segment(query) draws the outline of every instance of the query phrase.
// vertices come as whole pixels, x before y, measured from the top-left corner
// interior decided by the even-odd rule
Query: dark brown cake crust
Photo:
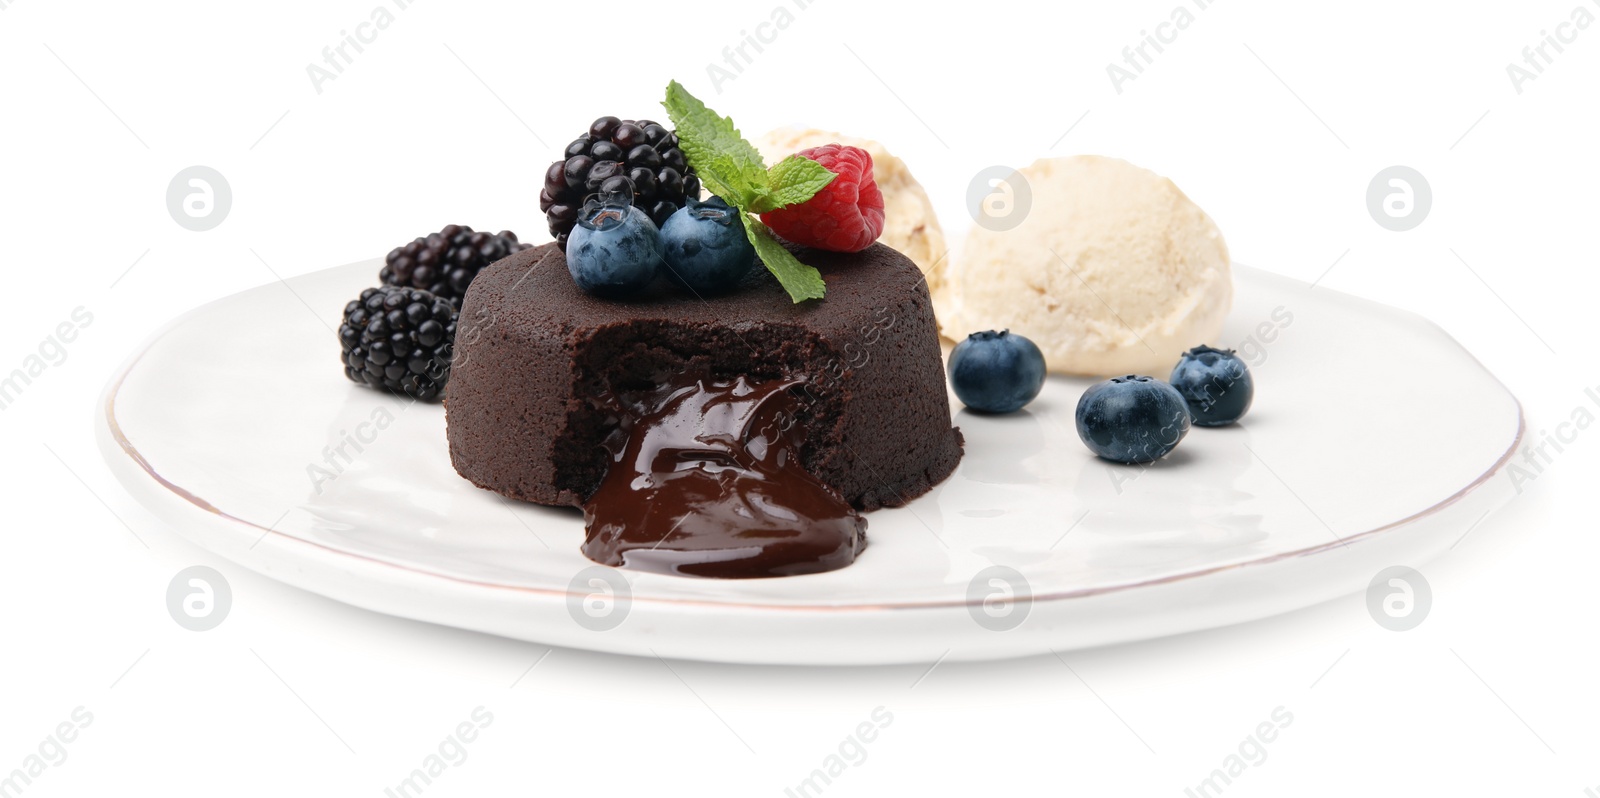
[[[648,390],[676,374],[704,373],[717,378],[749,377],[760,381],[802,374],[807,380],[797,421],[807,433],[801,455],[806,469],[862,510],[906,504],[952,473],[962,454],[962,438],[952,424],[936,327],[925,282],[914,262],[880,243],[853,255],[796,249],[802,260],[820,269],[827,286],[827,299],[794,305],[773,277],[758,266],[735,294],[700,300],[664,280],[627,300],[601,300],[586,295],[572,282],[562,253],[552,244],[524,251],[485,268],[473,282],[464,300],[446,399],[449,447],[456,471],[479,486],[513,498],[549,505],[580,505],[599,485],[610,463],[602,443],[617,427],[617,415],[602,398]]]

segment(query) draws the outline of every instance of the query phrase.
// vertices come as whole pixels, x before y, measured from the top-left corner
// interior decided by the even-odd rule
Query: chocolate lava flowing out
[[[800,378],[754,382],[740,377],[728,382],[702,378],[668,384],[638,403],[626,415],[606,478],[583,506],[587,531],[582,553],[596,562],[650,572],[713,578],[757,578],[826,572],[849,565],[866,546],[866,521],[837,493],[802,468],[799,455],[802,432],[795,421],[801,400],[792,390],[805,382]]]

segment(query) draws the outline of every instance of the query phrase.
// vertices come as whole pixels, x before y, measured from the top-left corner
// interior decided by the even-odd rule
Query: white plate
[[[1237,268],[1237,303],[1221,344],[1240,349],[1252,364],[1258,391],[1253,411],[1239,428],[1195,429],[1170,459],[1148,469],[1116,466],[1094,459],[1075,436],[1072,410],[1087,381],[1053,378],[1026,412],[997,418],[958,413],[968,452],[953,477],[907,507],[868,514],[870,547],[854,566],[823,575],[725,582],[596,568],[579,553],[583,530],[579,512],[512,503],[456,476],[447,456],[443,410],[354,386],[341,374],[334,330],[344,303],[376,279],[376,260],[260,287],[196,309],[158,334],[107,387],[99,430],[103,452],[128,491],[194,542],[275,579],[374,611],[544,643],[620,653],[747,663],[858,664],[1001,658],[1156,637],[1264,618],[1362,589],[1385,566],[1419,564],[1452,545],[1473,523],[1514,494],[1508,478],[1495,478],[1522,437],[1522,415],[1515,397],[1443,331],[1417,316],[1252,269]]]

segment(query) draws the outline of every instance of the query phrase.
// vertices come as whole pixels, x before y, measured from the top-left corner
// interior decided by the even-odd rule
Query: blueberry
[[[1170,453],[1189,431],[1190,419],[1184,398],[1172,386],[1149,377],[1129,375],[1108,380],[1090,387],[1080,398],[1075,414],[1077,431],[1086,446],[1098,456],[1114,462],[1131,464],[1152,462]]]
[[[1207,346],[1199,346],[1185,353],[1171,374],[1171,385],[1185,398],[1194,424],[1201,426],[1222,426],[1234,423],[1248,411],[1253,399],[1253,379],[1245,363],[1231,350],[1222,350]]]
[[[592,200],[578,216],[578,226],[572,232],[567,249],[567,261],[570,274],[581,289],[594,296],[613,298],[633,293],[647,286],[655,278],[661,257],[660,235],[655,225],[643,211],[624,202]]]
[[[688,205],[673,212],[661,228],[663,255],[670,277],[698,295],[718,294],[732,290],[749,271],[755,262],[755,250],[746,236],[740,212],[713,195],[706,203],[690,199]]]
[[[1039,395],[1044,382],[1047,367],[1042,352],[1030,339],[1004,331],[975,332],[955,347],[950,355],[948,368],[952,386],[959,399],[971,410],[989,413],[1008,413],[1020,409]]]

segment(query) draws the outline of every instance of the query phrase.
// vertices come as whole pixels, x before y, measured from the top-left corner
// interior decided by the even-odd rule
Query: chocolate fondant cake
[[[818,267],[827,285],[826,299],[794,304],[767,270],[754,268],[735,292],[702,299],[662,281],[624,300],[596,299],[576,287],[560,249],[549,244],[516,254],[484,269],[471,284],[462,309],[446,403],[450,452],[456,471],[477,485],[510,497],[548,505],[582,505],[601,484],[611,464],[626,401],[682,379],[797,380],[793,422],[800,431],[799,459],[806,470],[860,511],[905,504],[951,474],[962,453],[962,439],[952,424],[935,322],[926,285],[915,263],[881,243],[854,254],[795,249],[805,262]]]

